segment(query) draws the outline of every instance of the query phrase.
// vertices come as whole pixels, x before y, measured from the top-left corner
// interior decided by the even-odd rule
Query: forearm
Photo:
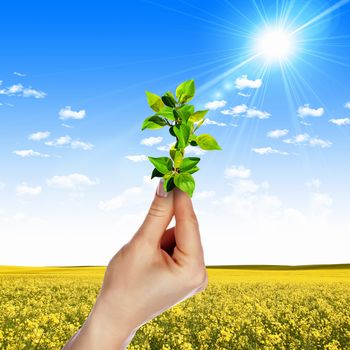
[[[131,341],[137,330],[130,330],[125,323],[118,321],[114,322],[106,318],[107,313],[104,309],[106,306],[98,299],[93,309],[90,313],[87,319],[81,328],[69,341],[62,350],[125,350],[128,345]]]

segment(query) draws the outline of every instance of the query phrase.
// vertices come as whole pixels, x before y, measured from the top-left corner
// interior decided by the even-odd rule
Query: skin
[[[161,181],[152,203],[144,221],[131,240],[122,247],[114,256],[108,264],[101,289],[97,297],[96,302],[83,326],[69,341],[62,350],[113,350],[126,349],[138,329],[144,324],[171,307],[205,289],[208,284],[208,277],[204,261],[204,255],[200,237],[199,225],[189,195],[176,188],[168,193],[164,193]],[[174,215],[176,223],[175,227],[167,228]]]

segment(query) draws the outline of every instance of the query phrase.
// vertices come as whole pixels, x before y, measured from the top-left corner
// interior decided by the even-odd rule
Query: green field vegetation
[[[136,334],[128,349],[133,350],[197,350],[228,349],[232,350],[249,349],[303,349],[350,350],[350,265],[318,265],[297,267],[275,266],[232,266],[208,267],[209,284],[206,290],[172,308],[142,327]],[[102,281],[105,267],[22,267],[0,266],[0,350],[35,349],[39,350],[60,349],[85,320],[94,302]]]

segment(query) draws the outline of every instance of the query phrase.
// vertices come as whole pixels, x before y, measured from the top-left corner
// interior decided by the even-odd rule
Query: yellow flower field
[[[346,349],[350,350],[350,266],[338,266],[331,268],[291,269],[278,268],[270,269],[262,267],[238,268],[208,268],[209,278],[209,286],[205,291],[177,305],[141,328],[127,349],[134,350],[151,350],[260,349],[298,349],[308,350],[323,349],[327,350]],[[40,268],[1,266],[0,271],[0,350],[37,349],[35,350],[61,349],[63,345],[80,326],[87,316],[93,304],[103,277],[104,267]]]

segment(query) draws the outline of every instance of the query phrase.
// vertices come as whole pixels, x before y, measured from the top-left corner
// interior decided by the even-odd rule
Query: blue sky
[[[37,265],[106,264],[114,253],[133,235],[148,210],[157,182],[148,178],[153,167],[144,159],[146,155],[165,156],[170,140],[165,130],[140,131],[143,119],[153,113],[146,104],[145,90],[161,94],[188,79],[195,79],[197,92],[193,102],[197,109],[209,108],[208,123],[200,129],[215,136],[224,150],[201,154],[201,169],[195,176],[197,186],[193,200],[200,223],[207,264],[293,264],[350,262],[347,248],[350,244],[349,189],[350,69],[349,53],[350,37],[350,1],[246,1],[181,1],[171,2],[139,0],[135,1],[16,2],[0,5],[1,52],[0,61],[0,163],[0,264]]]

